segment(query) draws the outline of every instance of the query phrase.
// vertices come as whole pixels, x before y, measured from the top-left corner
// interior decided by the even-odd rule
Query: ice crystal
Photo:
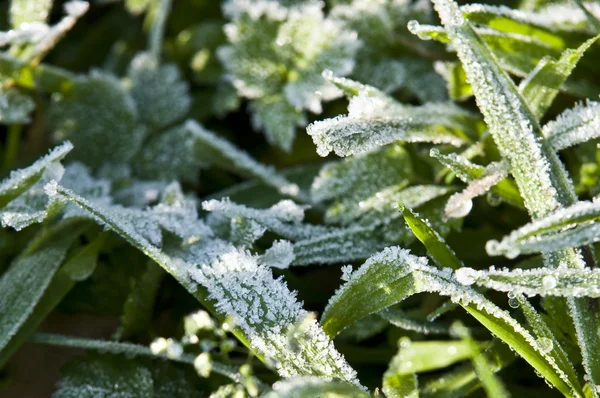
[[[600,137],[600,103],[592,101],[590,101],[585,104],[579,104],[572,108],[565,111],[558,116],[556,120],[548,122],[543,128],[544,134],[550,145],[557,151]]]

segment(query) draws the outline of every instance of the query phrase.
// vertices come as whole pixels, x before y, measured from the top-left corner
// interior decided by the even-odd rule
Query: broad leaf
[[[158,60],[146,53],[140,53],[133,59],[129,67],[128,74],[132,82],[131,94],[136,103],[140,119],[152,128],[157,129],[163,128],[184,118],[188,112],[191,102],[188,85],[182,78],[177,66],[172,64],[159,65]]]
[[[138,123],[138,116],[135,104],[133,100],[115,77],[98,72],[94,72],[88,77],[78,78],[74,84],[72,92],[67,95],[56,97],[49,109],[49,119],[56,138],[60,140],[69,138],[75,144],[73,155],[86,164],[93,167],[98,167],[105,162],[126,162],[134,156],[140,147],[146,134],[146,129]]]

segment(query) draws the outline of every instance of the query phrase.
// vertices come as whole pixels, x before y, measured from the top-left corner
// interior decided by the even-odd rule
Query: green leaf
[[[30,166],[24,169],[13,171],[8,178],[0,182],[0,209],[4,207],[11,201],[15,199],[40,179],[48,168],[63,158],[74,148],[70,142],[66,142],[50,151],[49,154],[41,158]]]
[[[89,225],[79,223],[65,222],[51,229],[36,242],[30,245],[13,263],[9,269],[0,280],[0,286],[4,293],[2,305],[3,309],[0,313],[0,368],[27,339],[45,318],[59,303],[75,283],[64,267],[69,264],[69,260],[61,267],[70,245]]]
[[[58,383],[53,396],[59,398],[96,398],[100,396],[120,396],[133,398],[137,397],[142,398],[153,396],[153,379],[150,370],[134,361],[111,355],[105,355],[78,359],[67,364],[61,371],[63,376]]]
[[[334,230],[312,237],[296,241],[293,246],[294,254],[293,265],[330,264],[349,262],[359,260],[363,260],[367,258],[375,252],[384,248],[387,244],[381,238],[375,229],[370,227],[352,226],[347,227]]]
[[[567,79],[587,49],[594,44],[599,37],[598,36],[588,40],[576,49],[568,49],[563,52],[559,59],[555,60],[549,57],[542,58],[535,68],[521,82],[519,86],[519,91],[526,100],[529,107],[535,116],[540,120],[550,106],[563,84]]]
[[[427,250],[440,266],[445,267],[449,267],[455,270],[461,268],[463,265],[449,246],[445,242],[441,236],[428,225],[426,221],[423,220],[412,212],[413,211],[402,204],[398,202],[398,207],[402,213],[407,224],[419,241],[424,244]]]
[[[133,100],[115,77],[98,72],[92,72],[90,76],[77,79],[70,94],[58,97],[51,105],[48,111],[51,126],[57,139],[71,139],[74,144],[73,156],[92,167],[98,167],[107,162],[120,163],[129,161],[138,151],[146,134],[146,129],[138,123],[138,117],[136,107]]]
[[[399,145],[391,145],[387,147],[380,148],[368,153],[362,154],[337,162],[328,163],[321,170],[311,186],[311,196],[315,202],[319,202],[333,199],[334,201],[327,210],[325,214],[325,222],[330,223],[349,224],[373,208],[373,202],[382,197],[384,191],[392,190],[397,191],[407,185],[414,172],[408,152]]]
[[[296,134],[296,128],[305,125],[307,121],[303,112],[292,105],[281,95],[273,95],[254,100],[250,104],[250,108],[252,112],[252,125],[257,130],[263,130],[268,142],[272,145],[277,146],[290,153]]]
[[[188,112],[191,104],[188,84],[183,79],[176,65],[172,64],[160,65],[157,59],[146,53],[139,53],[132,61],[128,70],[128,75],[131,80],[131,95],[136,103],[140,120],[146,124],[152,129],[160,129],[168,126],[184,118]]]
[[[32,23],[39,22],[44,23],[47,21],[53,2],[52,0],[10,0],[10,21],[13,29],[19,29],[23,23]]]
[[[0,288],[3,293],[2,307],[0,313],[0,350],[5,347],[30,315],[46,289],[65,257],[69,244],[52,246],[38,251],[28,256],[16,260],[0,280]]]

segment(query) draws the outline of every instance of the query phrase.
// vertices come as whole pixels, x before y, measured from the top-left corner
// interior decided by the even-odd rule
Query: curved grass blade
[[[440,235],[430,227],[427,223],[412,212],[412,210],[399,203],[398,206],[402,213],[407,224],[419,241],[421,241],[427,249],[429,253],[441,267],[449,267],[456,270],[463,266],[462,262],[458,259],[453,251],[448,246]]]
[[[122,208],[117,209],[90,202],[63,187],[50,183],[46,188],[48,195],[59,195],[71,201],[94,216],[97,222],[107,226],[163,268],[219,319],[226,315],[234,315],[237,326],[233,333],[244,344],[256,352],[263,361],[269,360],[283,377],[302,375],[318,376],[327,379],[337,378],[359,386],[356,373],[334,347],[317,322],[309,316],[283,281],[274,278],[270,269],[260,262],[259,257],[234,247],[228,243],[220,240],[204,241],[186,248],[175,248],[165,251],[149,241],[143,234],[144,224],[138,225],[124,213]]]
[[[349,280],[333,296],[325,309],[322,320],[323,327],[328,335],[334,336],[342,329],[356,320],[400,302],[414,294],[424,292],[433,292],[450,297],[496,336],[505,342],[565,395],[571,397],[579,397],[583,395],[579,386],[571,384],[565,373],[551,356],[540,350],[535,338],[505,311],[501,309],[474,290],[460,284],[452,275],[450,269],[439,270],[429,265],[425,258],[411,255],[408,251],[395,247],[391,247],[373,256],[351,275]]]
[[[520,93],[526,100],[528,105],[537,119],[541,119],[550,106],[563,84],[572,72],[579,61],[589,47],[596,42],[599,36],[588,40],[576,49],[568,49],[563,52],[559,59],[555,60],[549,57],[542,58],[535,68],[521,82],[518,88]]]

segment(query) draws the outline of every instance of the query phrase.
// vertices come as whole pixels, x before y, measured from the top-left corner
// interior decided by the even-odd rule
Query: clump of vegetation
[[[66,360],[58,380],[49,380],[55,397],[317,397],[385,397],[534,396],[600,397],[599,315],[600,273],[596,266],[600,211],[600,146],[600,81],[596,73],[599,58],[600,8],[595,2],[522,0],[518,3],[460,5],[451,0],[241,0],[209,1],[131,0],[112,2],[13,0],[4,9],[5,30],[0,33],[0,106],[1,140],[0,225],[0,388],[23,396],[24,386],[12,364],[28,359],[22,345],[80,348],[80,355]],[[111,333],[100,336],[84,332],[109,318]],[[47,325],[58,316],[73,319],[57,333]]]

